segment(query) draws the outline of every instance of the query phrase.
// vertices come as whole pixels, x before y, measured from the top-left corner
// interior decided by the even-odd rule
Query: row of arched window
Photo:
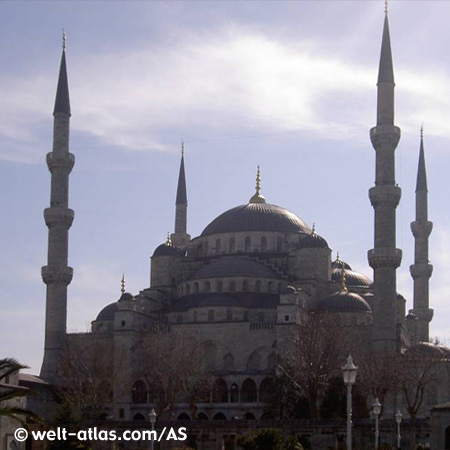
[[[237,249],[236,238],[232,237],[228,239],[222,239],[218,238],[212,242],[212,247],[210,252],[210,241],[206,240],[198,244],[196,248],[196,256],[198,257],[223,254],[229,253],[230,254],[236,253]],[[249,236],[245,236],[243,243],[243,248],[239,250],[246,252],[265,252],[270,251],[279,252],[283,252],[283,238],[279,236],[276,240],[276,244],[274,248],[270,248],[268,244],[268,240],[266,236],[263,236],[259,239],[253,239]]]
[[[228,420],[225,414],[220,411],[212,416],[212,420],[219,420],[223,421]],[[191,417],[186,413],[182,413],[177,416],[177,421],[191,421]],[[273,414],[269,412],[265,412],[260,416],[260,420],[273,420]],[[257,420],[254,414],[250,412],[246,412],[242,417],[243,420]],[[196,420],[210,420],[207,414],[201,412],[197,415]],[[133,418],[134,421],[144,421],[146,420],[143,414],[137,413]],[[235,417],[232,419],[241,419],[241,417]]]
[[[268,403],[273,398],[274,392],[274,384],[272,378],[266,378],[261,381],[258,388],[256,383],[252,378],[248,378],[243,381],[240,388],[237,383],[233,383],[229,389],[225,379],[219,378],[213,384],[209,402],[216,403],[257,403],[255,402]],[[133,404],[143,404],[155,402],[150,392],[147,392],[146,384],[142,380],[138,380],[132,385],[131,400]]]
[[[222,321],[229,321],[238,320],[249,321],[249,315],[248,311],[244,311],[244,313],[237,315],[236,312],[233,316],[233,311],[230,309],[226,309],[225,316],[221,315],[219,317],[214,309],[210,309],[207,313],[207,322]],[[256,315],[252,317],[252,320],[256,320],[258,322],[265,322],[266,316],[264,311],[259,311]],[[192,316],[191,320],[195,323],[199,321],[199,317],[198,311],[194,310]],[[179,325],[184,322],[183,314],[178,314],[176,317],[176,321]],[[187,319],[190,320],[190,318]]]
[[[231,280],[226,281],[220,280],[213,282],[207,280],[202,282],[191,282],[180,286],[179,291],[181,296],[193,293],[207,293],[214,292],[218,293],[225,292],[257,292],[278,293],[282,292],[283,286],[283,282],[266,281],[249,279],[245,279],[241,281]]]

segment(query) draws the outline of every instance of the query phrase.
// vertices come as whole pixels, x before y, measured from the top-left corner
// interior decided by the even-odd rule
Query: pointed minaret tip
[[[394,76],[392,56],[389,27],[388,17],[387,10],[387,1],[385,7],[385,17],[383,31],[381,51],[378,78],[378,83],[389,82],[394,84]]]
[[[427,192],[427,184],[426,169],[424,152],[423,135],[423,125],[422,123],[420,134],[420,145],[419,158],[417,178],[416,187],[416,192],[423,191]]]
[[[182,139],[181,146],[181,152],[182,154],[178,181],[176,199],[176,205],[188,205],[187,198],[186,180],[184,163],[185,147],[184,141]]]
[[[258,164],[257,168],[256,185],[255,187],[256,191],[254,195],[250,198],[249,203],[266,203],[265,197],[260,194],[261,188],[261,178],[260,167]]]
[[[121,294],[124,294],[125,292],[125,279],[124,274],[122,274],[121,285]]]
[[[53,114],[60,113],[71,115],[67,72],[66,63],[65,52],[67,44],[67,37],[63,29],[63,35],[62,39],[63,41],[62,48],[63,48],[62,52],[59,75],[57,90]]]

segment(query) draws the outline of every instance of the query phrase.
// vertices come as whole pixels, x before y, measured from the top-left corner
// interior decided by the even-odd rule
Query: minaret
[[[64,33],[63,38],[63,46],[57,91],[53,114],[54,118],[53,151],[48,153],[46,159],[51,176],[50,207],[44,210],[45,222],[49,230],[48,247],[48,264],[42,268],[42,279],[47,286],[44,358],[40,376],[51,382],[55,382],[59,365],[66,346],[67,300],[67,287],[72,280],[73,270],[68,265],[68,232],[74,217],[74,211],[68,208],[69,175],[74,165],[74,155],[69,152],[69,140],[70,106],[65,54],[66,44],[66,38]]]
[[[397,299],[396,284],[396,269],[400,266],[402,255],[401,250],[396,248],[396,209],[401,197],[401,190],[395,183],[395,151],[400,138],[400,129],[394,125],[394,77],[387,10],[386,6],[377,87],[377,125],[369,131],[372,144],[376,152],[376,175],[375,186],[369,190],[369,197],[375,213],[374,248],[368,252],[368,261],[374,272],[374,296],[372,341],[376,349],[396,350],[399,341],[397,336],[396,303]]]
[[[172,234],[171,239],[175,246],[186,246],[190,240],[190,236],[187,232],[187,208],[188,204],[187,199],[186,178],[185,176],[184,157],[185,149],[184,142],[182,142],[182,154],[177,187],[176,202],[175,225],[175,233]]]
[[[418,319],[416,337],[417,341],[423,341],[427,342],[429,339],[429,324],[433,316],[433,310],[429,308],[429,280],[432,274],[433,267],[429,262],[428,256],[429,250],[429,237],[432,231],[433,223],[428,220],[428,195],[426,173],[423,139],[423,127],[421,133],[420,148],[418,168],[416,188],[416,220],[411,223],[411,228],[415,241],[415,255],[414,264],[410,266],[410,272],[414,282],[414,306],[411,311]]]

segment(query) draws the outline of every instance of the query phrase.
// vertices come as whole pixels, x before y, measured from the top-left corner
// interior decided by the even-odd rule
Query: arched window
[[[230,402],[233,403],[238,403],[239,401],[239,391],[238,387],[236,383],[234,383],[231,385],[230,392]]]
[[[229,370],[235,369],[234,368],[234,358],[232,354],[231,353],[227,353],[224,357],[224,369]]]
[[[227,403],[228,401],[228,388],[226,382],[222,379],[218,379],[214,382],[213,389],[213,403]]]
[[[248,412],[246,414],[245,412],[244,419],[247,420],[256,420],[255,416],[252,413]]]
[[[193,316],[193,321],[196,322],[197,322],[198,318],[198,312],[196,311],[194,311]]]
[[[263,311],[259,311],[258,314],[258,321],[260,322],[264,322],[265,320],[265,313]]]
[[[272,292],[273,286],[273,282],[271,281],[269,281],[267,286],[269,287],[267,289],[269,293]]]
[[[216,286],[216,291],[218,292],[222,292],[223,288],[223,284],[222,281],[217,281]]]
[[[261,251],[263,252],[267,251],[267,239],[264,235],[261,239]]]
[[[197,257],[202,257],[203,255],[203,245],[200,243],[197,247]]]
[[[221,252],[221,240],[219,239],[216,240],[215,253],[218,254]]]
[[[186,295],[189,295],[190,293],[190,286],[188,283],[186,286]]]
[[[243,291],[246,292],[248,291],[249,287],[248,280],[244,280],[243,283]]]
[[[251,250],[251,239],[248,235],[246,238],[245,236],[244,247],[244,248],[246,252],[250,252]]]
[[[255,290],[256,292],[260,292],[261,290],[261,281],[259,280],[258,279],[255,283]]]
[[[230,281],[229,286],[229,291],[231,292],[235,292],[236,290],[236,285],[235,281]]]
[[[229,309],[227,309],[226,314],[226,318],[228,321],[232,321],[233,320],[232,311]]]
[[[253,403],[257,401],[257,393],[256,384],[252,379],[248,378],[243,382],[241,390],[241,401],[245,403]]]
[[[216,413],[213,418],[213,420],[218,420],[223,421],[227,420],[225,415],[222,413]]]
[[[199,284],[200,283],[196,282],[194,284],[194,293],[199,293]]]
[[[235,251],[235,239],[233,236],[231,239],[230,237],[229,244],[229,253],[234,253]]]
[[[279,283],[278,284],[278,293],[281,293],[283,288],[283,286],[281,282]]]
[[[260,402],[265,403],[270,403],[274,398],[275,389],[273,380],[270,378],[266,378],[261,382],[260,387]]]
[[[133,421],[145,421],[145,418],[142,414],[138,413],[133,417]]]
[[[177,323],[180,324],[182,323],[182,316],[183,315],[179,314],[177,316]]]
[[[204,252],[205,256],[208,256],[209,250],[209,246],[208,241],[205,241],[204,246],[204,250],[205,248]]]
[[[208,420],[208,416],[204,413],[202,412],[198,414],[197,417],[198,420]]]
[[[208,320],[209,322],[213,322],[215,319],[215,317],[214,310],[209,310],[208,313]]]
[[[137,404],[143,404],[147,403],[147,389],[145,384],[142,380],[138,380],[133,384],[132,389],[132,403]]]
[[[186,413],[181,413],[177,418],[178,421],[189,421],[191,420],[188,414]]]
[[[278,252],[282,252],[283,248],[283,241],[281,237],[278,237],[277,240],[277,250]]]
[[[208,281],[207,280],[204,284],[204,291],[208,293],[209,291],[210,293],[211,287],[210,282]]]

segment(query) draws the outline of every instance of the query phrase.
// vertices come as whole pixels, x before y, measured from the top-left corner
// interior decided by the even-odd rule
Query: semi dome
[[[344,313],[361,312],[372,312],[369,305],[360,295],[346,291],[341,290],[321,300],[318,305],[316,309],[317,311],[328,312]]]
[[[254,202],[244,205],[240,205],[225,212],[212,221],[202,232],[201,236],[207,236],[222,233],[260,231],[283,232],[291,232],[310,233],[311,231],[308,225],[301,219],[293,213],[281,207],[265,203],[258,203]]]
[[[372,285],[372,281],[368,277],[364,275],[349,269],[343,268],[333,268],[331,275],[333,282],[340,282],[342,274],[342,269],[345,273],[346,284],[349,286],[358,287],[369,287]]]
[[[191,279],[211,278],[222,277],[229,277],[238,276],[243,277],[247,276],[251,277],[274,278],[279,278],[275,272],[270,268],[254,260],[246,258],[230,257],[222,257],[221,259],[213,261],[200,267],[191,277]]]
[[[114,303],[109,304],[102,309],[99,313],[96,319],[96,321],[114,321],[115,312],[118,310],[118,306],[117,302],[112,302]]]
[[[352,270],[351,266],[339,258],[339,253],[338,253],[335,261],[332,261],[331,266],[332,269],[339,269],[343,268],[347,270]]]
[[[159,245],[155,250],[153,254],[153,257],[158,256],[177,256],[181,254],[181,250],[171,242],[170,232],[165,243]]]
[[[312,233],[301,238],[300,242],[298,246],[299,249],[312,248],[329,248],[327,241],[325,239],[314,232],[312,232]]]

